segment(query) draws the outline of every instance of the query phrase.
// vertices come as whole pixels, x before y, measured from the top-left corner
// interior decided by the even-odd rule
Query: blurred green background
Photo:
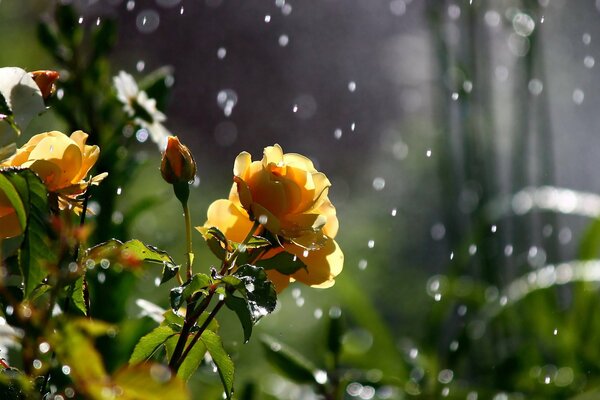
[[[124,69],[139,78],[164,65],[172,68],[172,90],[165,109],[167,128],[189,145],[199,166],[199,182],[192,191],[192,217],[196,226],[204,223],[207,204],[228,194],[234,157],[245,149],[258,158],[263,147],[279,142],[285,151],[308,155],[333,183],[330,194],[341,223],[337,239],[345,254],[345,266],[334,287],[325,291],[295,285],[282,293],[277,311],[261,321],[250,344],[243,344],[241,329],[231,316],[221,315],[222,332],[237,366],[236,386],[240,392],[249,381],[256,385],[256,398],[315,399],[310,387],[293,383],[267,364],[257,337],[266,332],[324,368],[328,314],[341,312],[346,326],[339,372],[345,378],[344,398],[440,398],[495,399],[600,398],[600,304],[598,300],[600,225],[600,175],[596,174],[600,146],[597,67],[600,3],[591,1],[543,0],[389,0],[231,1],[227,0],[73,0],[82,25],[90,27],[109,19],[117,21],[118,34],[109,69],[111,77]],[[179,206],[158,174],[159,153],[153,143],[137,143],[133,149],[141,166],[120,189],[112,216],[100,209],[96,219],[112,220],[112,235],[124,240],[135,237],[182,258],[184,249]],[[52,1],[0,0],[0,65],[36,69],[61,69],[37,40],[37,22],[49,16],[55,5]],[[130,318],[140,314],[134,300],[141,297],[167,308],[169,289],[153,285],[160,271],[149,271],[139,282],[123,277],[95,286],[98,297],[119,289],[130,295],[122,305]],[[152,320],[123,322],[115,364],[127,359],[136,338],[153,326]],[[220,398],[219,380],[208,365],[191,382],[203,398]],[[50,110],[29,127],[28,134],[68,127]],[[157,196],[160,201],[131,220],[126,217],[138,200]],[[198,234],[195,239],[198,266],[215,264]],[[127,227],[117,228],[125,216]]]

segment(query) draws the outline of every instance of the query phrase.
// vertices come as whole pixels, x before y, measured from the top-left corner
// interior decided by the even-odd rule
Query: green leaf
[[[257,262],[256,265],[261,267],[267,270],[276,270],[281,273],[285,275],[290,275],[301,269],[307,269],[306,265],[300,260],[300,258],[290,253],[285,252],[281,252],[268,259],[264,259]]]
[[[165,319],[163,323],[164,324],[168,324],[174,331],[179,332],[180,332],[184,323],[184,318],[180,315],[176,313],[172,310],[167,310],[163,315]]]
[[[206,353],[207,349],[206,345],[200,340],[198,340],[189,352],[184,360],[181,364],[178,370],[177,375],[185,381],[189,380],[190,378],[200,365]],[[191,338],[189,339],[188,344],[191,342]]]
[[[225,303],[228,308],[235,312],[237,316],[241,323],[243,329],[244,335],[244,341],[247,343],[251,337],[253,325],[253,321],[250,309],[245,299],[228,294],[225,299]]]
[[[225,236],[217,227],[212,227],[207,229],[202,227],[198,229],[204,238],[208,246],[211,251],[219,260],[224,261],[226,257],[227,252],[226,251],[228,244],[227,240]]]
[[[194,275],[191,279],[186,282],[181,286],[171,289],[170,293],[171,307],[175,310],[179,309],[183,303],[184,300],[189,298],[198,292],[206,292],[206,288],[212,284],[212,279],[206,274],[199,273]]]
[[[225,392],[226,398],[230,400],[233,391],[234,371],[234,366],[233,362],[225,350],[222,343],[220,336],[214,332],[207,330],[202,333],[200,340],[204,343],[218,370]]]
[[[27,221],[23,239],[19,251],[19,264],[24,282],[24,295],[26,299],[30,298],[37,287],[41,285],[47,274],[46,265],[54,263],[54,252],[49,243],[49,229],[47,221],[50,212],[46,187],[33,171],[26,169],[8,169],[0,172],[0,176],[9,180],[18,193],[27,215]]]
[[[277,301],[277,294],[273,285],[267,276],[263,268],[245,264],[238,268],[234,275],[240,279],[244,285],[244,289],[240,291],[247,301],[252,317],[255,322],[263,316],[269,314],[275,309]]]
[[[247,249],[254,249],[266,247],[271,246],[272,244],[268,239],[260,236],[252,236],[245,245]]]
[[[128,241],[124,243],[116,239],[112,239],[108,241],[87,249],[84,256],[84,264],[89,267],[92,262],[97,265],[107,261],[111,264],[117,264],[125,268],[136,270],[144,263],[164,265],[174,267],[175,263],[168,253],[157,248],[146,244],[136,239]]]
[[[26,226],[27,218],[27,212],[25,206],[21,197],[7,176],[11,173],[7,171],[3,171],[0,174],[0,191],[3,192],[13,209],[14,209],[20,225],[21,229],[24,230]]]
[[[88,315],[88,309],[86,301],[86,297],[85,293],[86,289],[85,275],[82,275],[72,284],[69,293],[69,297],[75,308],[81,311],[84,315]]]
[[[315,383],[314,375],[318,368],[306,359],[299,353],[286,345],[267,335],[261,336],[261,342],[266,352],[267,360],[274,366],[290,379],[299,383]]]
[[[175,276],[176,276],[177,272],[179,271],[180,267],[179,265],[175,265],[168,263],[164,263],[163,267],[161,280],[160,284],[167,282]]]
[[[141,338],[135,347],[133,352],[129,360],[129,364],[135,364],[146,360],[158,351],[165,343],[169,339],[177,334],[169,325],[160,325],[149,333]]]

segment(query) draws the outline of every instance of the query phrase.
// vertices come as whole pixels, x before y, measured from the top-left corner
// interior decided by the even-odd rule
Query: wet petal
[[[243,178],[245,173],[252,162],[250,153],[245,152],[241,152],[236,158],[234,164],[233,174],[238,177]]]
[[[220,199],[213,202],[209,207],[207,213],[207,220],[204,226],[209,227],[215,226],[216,227],[223,232],[228,239],[237,242],[242,242],[248,233],[252,228],[253,224],[243,210],[239,208],[232,202],[226,199]]]
[[[267,168],[268,164],[272,163],[277,165],[283,163],[283,151],[280,145],[276,144],[272,146],[265,147],[263,154],[262,164],[263,168]]]
[[[321,249],[313,251],[309,251],[308,254],[301,248],[291,245],[285,245],[286,249],[300,258],[307,266],[306,270],[301,269],[293,274],[293,278],[303,283],[311,286],[323,288],[333,286],[335,277],[343,270],[344,254],[333,239],[329,239]]]

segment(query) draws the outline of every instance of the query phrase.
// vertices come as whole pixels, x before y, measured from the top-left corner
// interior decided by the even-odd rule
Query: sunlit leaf
[[[160,325],[149,333],[141,338],[135,347],[133,352],[129,360],[129,364],[135,364],[146,360],[156,353],[165,343],[170,338],[178,334],[168,325]]]
[[[212,253],[220,260],[225,260],[226,255],[226,251],[228,244],[227,240],[225,236],[218,228],[214,227],[207,228],[199,227],[198,230],[202,235]]]
[[[175,265],[168,263],[164,263],[163,267],[161,280],[160,284],[167,282],[175,276],[176,276],[177,272],[179,271],[180,267],[179,265]]]
[[[285,252],[281,252],[268,259],[261,259],[255,264],[267,270],[276,270],[281,273],[286,275],[290,275],[296,272],[301,269],[307,269],[306,265],[300,260],[300,258],[290,253]]]
[[[229,294],[225,297],[225,303],[227,307],[235,312],[242,326],[244,334],[244,340],[246,343],[250,339],[252,332],[253,325],[253,321],[250,309],[245,299]]]
[[[113,378],[114,385],[122,392],[118,399],[131,400],[163,400],[167,399],[172,400],[187,400],[191,398],[183,380],[173,375],[169,368],[161,364],[152,363],[148,364],[141,364],[127,367],[116,372]]]
[[[17,190],[6,175],[12,174],[9,172],[2,171],[0,174],[0,191],[2,191],[8,200],[10,204],[14,210],[19,222],[21,229],[24,230],[26,225],[27,219],[27,212],[25,206],[22,199]]]
[[[190,378],[200,365],[206,353],[207,349],[206,345],[200,340],[198,340],[189,352],[184,360],[181,364],[178,370],[177,375],[182,379],[186,381],[190,379]]]
[[[299,383],[315,383],[314,373],[319,369],[298,352],[286,345],[267,335],[261,336],[261,342],[266,352],[267,360],[274,366],[290,379]]]
[[[212,283],[212,279],[208,275],[199,273],[194,275],[191,279],[186,282],[181,286],[171,289],[170,293],[170,297],[171,307],[175,310],[181,307],[185,299],[190,297],[200,291],[204,291]]]
[[[184,318],[170,309],[163,313],[164,318],[164,323],[168,324],[174,331],[179,332],[181,329],[184,323]]]
[[[145,263],[164,265],[175,266],[173,259],[166,252],[144,243],[136,239],[128,241],[124,243],[116,239],[112,239],[108,241],[87,249],[84,256],[84,262],[86,266],[93,262],[95,266],[104,262],[108,262],[111,264],[117,264],[125,268],[136,270]]]
[[[86,301],[85,288],[86,288],[85,275],[82,275],[73,283],[69,291],[69,296],[70,300],[76,309],[80,310],[84,315],[88,315],[88,309]]]
[[[223,347],[221,339],[219,335],[209,330],[207,330],[202,333],[200,340],[204,343],[218,370],[225,392],[226,398],[230,399],[233,391],[234,369],[234,365],[231,359]]]

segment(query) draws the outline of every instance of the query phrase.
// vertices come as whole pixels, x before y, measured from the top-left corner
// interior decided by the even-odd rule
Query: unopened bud
[[[39,70],[31,72],[31,74],[33,79],[40,89],[42,94],[43,98],[46,99],[52,95],[56,90],[54,83],[58,80],[60,74],[56,71],[50,70]]]
[[[188,183],[194,179],[196,172],[196,164],[188,148],[180,142],[176,136],[169,136],[167,146],[162,158],[161,167],[161,173],[164,180],[170,184],[183,183]]]

